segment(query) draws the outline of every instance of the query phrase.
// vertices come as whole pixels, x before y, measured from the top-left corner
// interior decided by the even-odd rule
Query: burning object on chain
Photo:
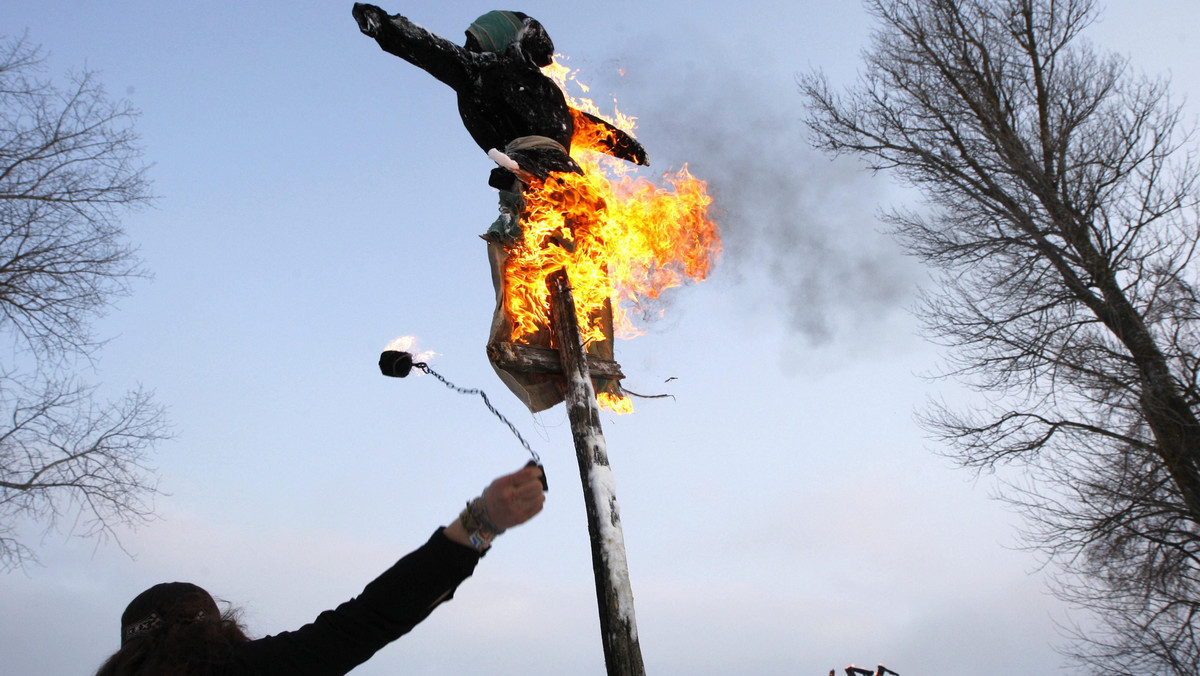
[[[391,377],[404,378],[410,373],[414,365],[413,357],[410,353],[396,350],[386,350],[381,353],[379,361],[379,366],[383,375]]]
[[[386,345],[380,356],[379,365],[382,374],[386,376],[401,378],[407,377],[415,366],[422,370],[427,368],[426,362],[437,355],[432,351],[423,351],[414,355],[413,350],[416,344],[416,337],[409,335],[397,337]]]
[[[538,455],[511,422],[493,406],[486,394],[481,389],[463,388],[453,384],[431,368],[423,361],[414,361],[414,355],[402,348],[410,348],[414,341],[410,335],[393,340],[381,353],[378,364],[381,372],[385,377],[406,378],[414,368],[434,377],[449,388],[461,394],[479,394],[488,410],[507,426],[532,457],[525,467],[537,466],[541,471],[540,480],[544,490],[548,490],[548,483],[544,467],[541,463]]]

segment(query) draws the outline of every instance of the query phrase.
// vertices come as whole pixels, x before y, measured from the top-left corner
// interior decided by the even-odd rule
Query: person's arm
[[[440,528],[424,545],[404,557],[365,587],[358,596],[318,615],[314,621],[300,628],[233,646],[230,665],[234,673],[254,673],[263,676],[342,676],[368,659],[387,644],[405,634],[423,620],[439,605],[452,597],[459,584],[471,575],[480,557],[480,553],[451,541]]]
[[[405,634],[431,614],[437,606],[451,599],[460,583],[471,575],[482,553],[473,543],[459,519],[446,528],[438,529],[424,545],[406,556],[365,587],[360,595],[318,616],[315,621],[296,630],[234,646],[231,667],[264,676],[341,676],[368,659],[385,645]],[[541,510],[544,499],[539,479],[541,467],[531,467],[497,479],[490,484],[482,496],[490,517],[501,530],[522,524]]]
[[[495,58],[495,55],[483,55],[475,54],[433,33],[398,14],[389,16],[385,11],[375,5],[356,3],[352,12],[362,33],[375,39],[383,50],[416,65],[457,91],[468,85],[473,64],[476,59]]]
[[[482,552],[493,537],[510,528],[525,522],[541,511],[545,498],[542,479],[543,468],[536,465],[530,465],[515,473],[496,479],[484,491],[477,502],[473,501],[459,518],[445,528],[444,534],[452,541]],[[483,526],[481,535],[477,526]]]

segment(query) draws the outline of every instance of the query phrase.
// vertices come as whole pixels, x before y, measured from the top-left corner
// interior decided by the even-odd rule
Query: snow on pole
[[[551,296],[551,322],[563,365],[565,401],[572,430],[584,493],[606,667],[609,676],[644,676],[645,672],[637,632],[632,593],[613,475],[609,463],[600,421],[600,413],[580,335],[571,288],[565,270],[559,270],[548,277]]]

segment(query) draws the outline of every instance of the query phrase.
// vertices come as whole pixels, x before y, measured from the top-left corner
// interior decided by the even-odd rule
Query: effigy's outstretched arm
[[[467,86],[474,61],[485,56],[473,53],[433,33],[398,14],[390,15],[380,8],[371,4],[355,3],[352,12],[362,33],[376,40],[382,49],[419,67],[457,91]]]
[[[617,158],[643,166],[649,166],[648,156],[643,146],[631,135],[599,117],[576,109],[572,109],[575,126],[575,143],[580,143],[586,147],[593,147]]]

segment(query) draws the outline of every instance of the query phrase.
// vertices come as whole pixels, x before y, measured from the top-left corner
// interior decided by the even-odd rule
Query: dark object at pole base
[[[383,375],[393,377],[404,378],[411,372],[413,365],[413,359],[411,354],[407,352],[389,350],[381,353],[379,361],[379,366]]]

